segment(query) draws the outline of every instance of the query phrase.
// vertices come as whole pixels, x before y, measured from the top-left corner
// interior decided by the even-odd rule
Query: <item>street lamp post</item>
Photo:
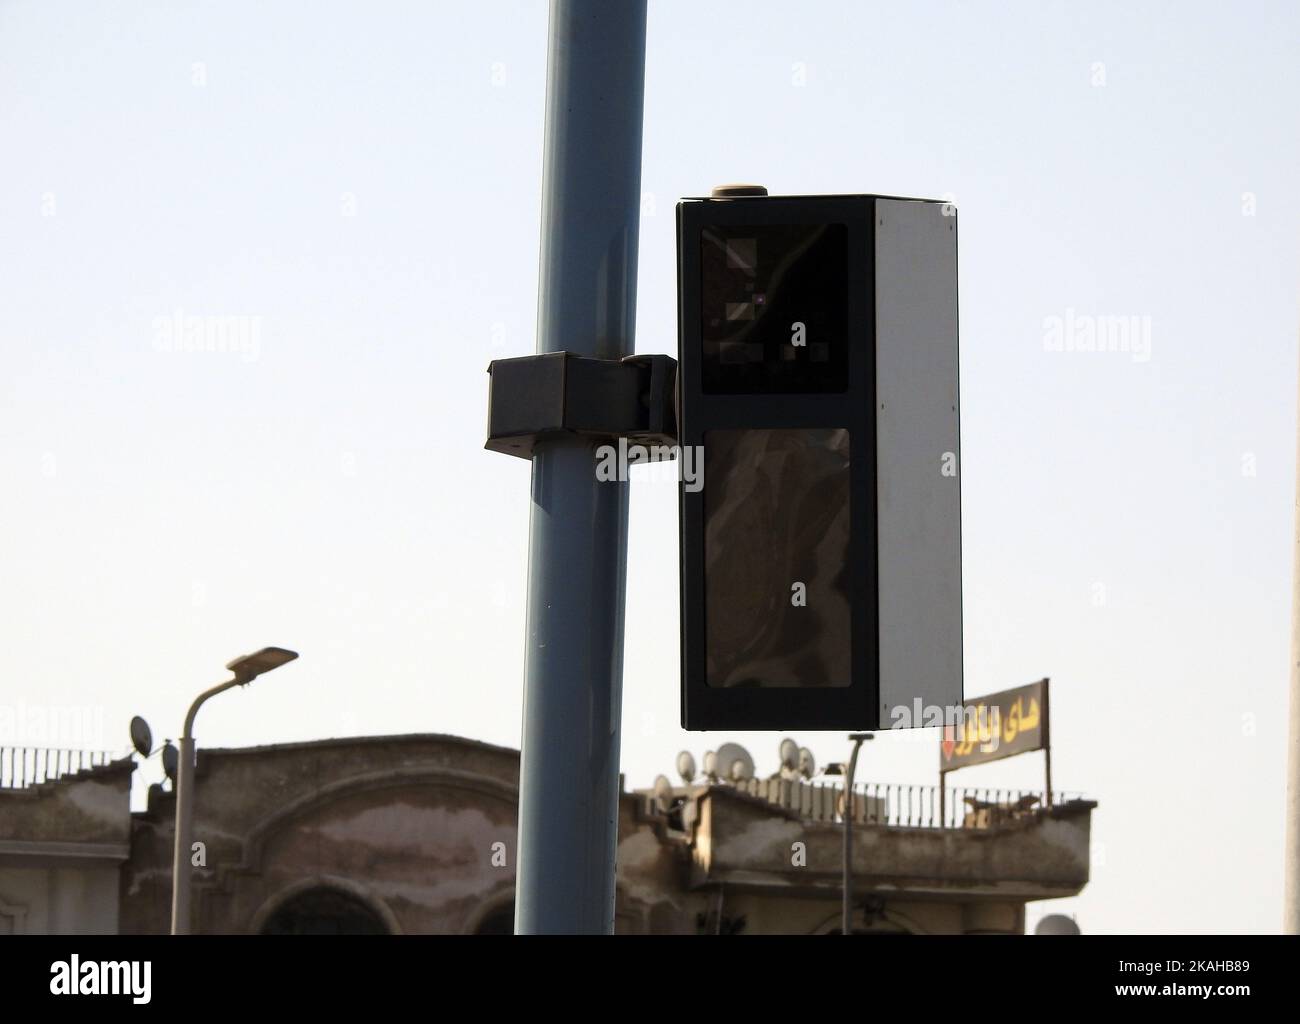
[[[246,685],[259,675],[279,667],[297,658],[297,653],[283,648],[270,647],[235,659],[225,667],[233,673],[233,677],[201,693],[192,704],[185,719],[179,750],[179,758],[176,776],[176,810],[171,931],[173,935],[190,934],[191,903],[190,898],[192,871],[190,862],[193,812],[193,776],[195,760],[194,721],[201,706],[210,698],[234,686]]]
[[[854,800],[853,787],[857,760],[862,743],[873,739],[873,733],[854,733],[848,737],[854,743],[845,779],[845,795],[843,815],[842,911],[842,934],[851,935],[852,897],[852,875],[851,860],[852,838],[852,823],[854,815]]]

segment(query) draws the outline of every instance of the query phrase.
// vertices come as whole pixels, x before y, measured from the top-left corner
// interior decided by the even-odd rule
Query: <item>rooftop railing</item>
[[[1033,816],[1050,805],[1043,790],[960,787],[947,787],[942,794],[938,785],[921,785],[860,783],[854,786],[854,821],[858,824],[905,828],[941,828],[972,829],[989,828]],[[806,821],[841,824],[843,820],[843,786],[785,778],[745,780],[737,783],[719,783],[796,813]],[[1050,803],[1057,805],[1082,798],[1079,793],[1053,792]],[[652,805],[654,796],[647,794]]]
[[[20,789],[56,780],[79,771],[108,764],[115,756],[110,752],[68,748],[0,747],[0,789]]]

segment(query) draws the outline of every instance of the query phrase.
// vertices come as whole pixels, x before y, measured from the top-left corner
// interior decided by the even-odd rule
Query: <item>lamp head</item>
[[[288,663],[298,657],[297,652],[277,647],[266,647],[256,652],[236,658],[227,664],[226,668],[232,672],[239,680],[241,685],[245,685],[258,676]]]

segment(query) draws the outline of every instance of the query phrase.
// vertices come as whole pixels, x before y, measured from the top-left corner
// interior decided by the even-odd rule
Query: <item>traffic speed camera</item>
[[[871,729],[924,724],[927,709],[962,703],[956,211],[949,203],[863,195],[799,197],[740,196],[682,200],[677,207],[679,310],[679,444],[692,447],[703,481],[681,489],[682,717],[686,729]]]

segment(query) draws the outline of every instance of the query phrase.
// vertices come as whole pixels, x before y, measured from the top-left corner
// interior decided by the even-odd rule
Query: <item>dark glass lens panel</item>
[[[821,393],[846,391],[848,376],[847,327],[847,227],[842,223],[813,225],[780,224],[704,227],[701,237],[702,388],[707,393]]]
[[[706,431],[704,441],[706,677],[709,687],[822,687],[851,685],[851,602],[848,565],[850,529],[850,439],[845,429],[751,429]]]

